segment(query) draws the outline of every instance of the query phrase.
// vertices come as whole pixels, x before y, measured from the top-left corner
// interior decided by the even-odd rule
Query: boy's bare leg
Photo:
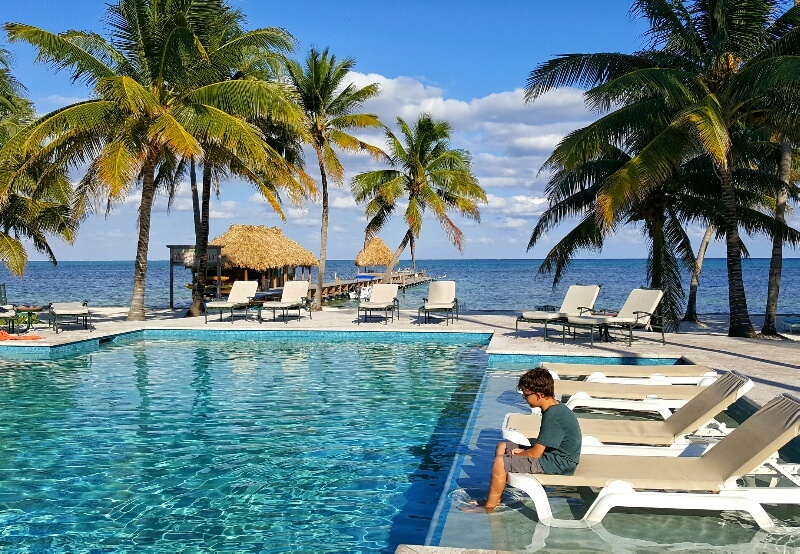
[[[497,446],[492,471],[489,491],[487,501],[485,507],[487,511],[492,511],[498,506],[507,483],[508,474],[506,472],[503,458],[506,453],[506,442],[500,442]]]

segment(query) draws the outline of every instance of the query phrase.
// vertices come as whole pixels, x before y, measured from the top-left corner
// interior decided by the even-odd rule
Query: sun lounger
[[[628,346],[632,345],[633,335],[633,329],[639,327],[647,329],[651,328],[651,320],[656,317],[655,312],[663,296],[663,291],[656,289],[634,289],[617,315],[589,315],[569,316],[563,327],[580,328],[588,328],[590,332],[590,343],[593,347],[594,331],[596,327],[602,336],[608,337],[608,329],[616,327],[628,330]],[[663,320],[661,326],[662,344],[665,344]],[[563,338],[567,337],[565,332]]]
[[[284,285],[280,301],[271,301],[265,302],[259,307],[258,314],[258,318],[259,322],[263,322],[262,311],[272,310],[274,322],[276,319],[276,312],[280,311],[285,323],[288,323],[289,310],[298,310],[298,318],[301,318],[301,309],[306,308],[311,319],[311,311],[307,304],[307,298],[309,286],[308,281],[287,281]]]
[[[578,378],[596,382],[617,382],[623,384],[708,384],[718,377],[717,372],[707,366],[690,364],[654,365],[612,364],[581,364],[546,362],[541,362],[541,367],[548,370],[557,379],[566,378]]]
[[[660,414],[666,419],[672,410],[679,408],[705,389],[709,385],[683,385],[663,384],[655,379],[640,379],[634,384],[611,382],[580,381],[555,379],[555,394],[572,410],[579,408],[590,408],[605,409],[617,406],[621,409],[627,409],[639,411],[654,411]],[[708,384],[713,383],[715,379],[709,379]]]
[[[773,461],[776,451],[800,433],[800,399],[784,393],[768,403],[718,443],[698,457],[665,457],[582,455],[574,475],[523,474],[509,473],[509,484],[527,493],[535,504],[538,520],[545,525],[563,527],[584,527],[599,523],[610,510],[617,507],[682,510],[744,511],[750,514],[760,527],[768,530],[775,524],[760,504],[800,504],[800,489],[796,475],[790,474]],[[569,487],[587,487],[599,489],[599,493],[581,520],[554,519],[545,488],[550,486]],[[753,486],[766,477],[765,486]],[[788,481],[790,486],[777,486]]]
[[[580,315],[586,312],[590,312],[593,307],[600,290],[600,286],[596,285],[572,285],[568,289],[560,308],[556,311],[527,311],[517,317],[515,325],[515,337],[518,336],[519,326],[520,323],[535,323],[544,325],[544,339],[547,339],[548,322],[565,321],[567,317]]]
[[[49,321],[54,331],[58,334],[60,330],[59,321],[65,318],[70,319],[74,317],[77,324],[82,322],[84,329],[90,329],[91,313],[88,308],[88,301],[84,300],[83,302],[69,302],[51,303],[49,306]]]
[[[429,321],[431,313],[445,313],[447,325],[451,321],[458,320],[458,301],[455,295],[456,287],[455,281],[432,281],[429,285],[429,290],[428,297],[423,298],[424,304],[418,309],[418,323],[421,324],[424,315],[425,322]]]
[[[676,443],[685,444],[689,442],[685,436],[706,427],[711,428],[705,434],[713,436],[725,435],[725,427],[714,420],[715,416],[728,407],[752,387],[752,380],[734,370],[722,376],[662,421],[644,420],[606,419],[578,417],[585,444],[615,444],[669,446]],[[512,413],[505,416],[502,429],[504,439],[523,445],[530,445],[529,437],[538,436],[541,415]]]
[[[395,311],[399,320],[399,301],[397,297],[398,288],[398,284],[376,284],[372,286],[371,296],[369,301],[359,302],[357,318],[360,325],[360,314],[364,312],[364,320],[371,319],[373,312],[383,312],[385,322],[388,326],[389,317],[393,322]]]
[[[240,280],[234,282],[226,301],[221,300],[208,302],[205,305],[205,321],[207,324],[208,315],[209,311],[219,311],[220,315],[220,321],[222,321],[222,313],[225,311],[230,311],[232,324],[235,311],[244,311],[247,319],[247,313],[250,306],[250,302],[254,297],[258,287],[258,281],[246,281]]]
[[[684,385],[656,384],[658,382],[638,384],[626,384],[555,379],[555,396],[572,397],[583,394],[593,398],[610,398],[619,399],[642,400],[649,398],[658,398],[668,400],[689,400],[705,389],[708,385]]]
[[[4,321],[9,331],[13,333],[15,329],[15,320],[17,316],[17,313],[13,305],[2,305],[0,308],[0,321]]]
[[[581,408],[612,408],[616,405],[623,409],[631,409],[639,411],[655,411],[667,418],[671,411],[680,407],[705,389],[708,385],[629,384],[567,380],[555,379],[555,391],[556,397],[560,397],[570,409]]]

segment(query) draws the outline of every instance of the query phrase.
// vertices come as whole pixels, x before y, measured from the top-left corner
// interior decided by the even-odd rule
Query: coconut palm
[[[290,61],[287,67],[289,80],[297,93],[299,106],[304,113],[305,139],[315,151],[320,172],[322,209],[320,250],[317,282],[312,310],[320,310],[326,262],[329,211],[328,200],[328,177],[338,186],[343,182],[344,169],[333,147],[350,152],[365,151],[377,159],[384,155],[382,150],[360,140],[347,132],[353,129],[383,126],[376,115],[364,113],[352,113],[369,99],[379,95],[379,86],[374,83],[360,88],[352,83],[345,85],[345,81],[355,62],[351,57],[339,61],[325,49],[322,53],[312,48],[303,65],[295,61]]]
[[[292,201],[298,203],[314,192],[314,183],[302,170],[302,160],[299,135],[303,130],[276,120],[268,113],[248,113],[243,115],[262,132],[269,165],[254,170],[227,149],[213,142],[202,142],[204,153],[202,161],[202,189],[199,196],[193,169],[194,158],[189,161],[195,219],[196,251],[194,273],[196,277],[192,296],[193,302],[186,315],[196,316],[201,315],[206,283],[207,253],[210,222],[209,202],[213,183],[218,183],[220,179],[233,175],[252,183],[267,200],[276,212],[285,220],[280,201],[280,190],[284,190]],[[292,51],[294,39],[286,30],[277,28],[263,28],[247,32],[243,31],[244,17],[238,10],[225,9],[218,11],[217,16],[204,28],[203,37],[207,58],[195,59],[191,69],[197,74],[191,81],[192,86],[223,81],[260,79],[272,83],[277,82],[277,74],[285,64],[283,54]],[[290,90],[286,87],[287,101],[292,101]]]
[[[768,288],[764,322],[762,326],[761,333],[765,335],[778,335],[777,322],[778,300],[780,289],[782,269],[783,249],[785,241],[783,235],[779,233],[772,237],[772,247],[768,278]],[[775,200],[774,216],[780,222],[785,223],[786,219],[785,215],[792,185],[792,163],[794,155],[794,149],[788,140],[780,141],[781,157],[778,172],[782,185],[774,192]]]
[[[748,313],[741,268],[741,243],[733,174],[745,156],[735,136],[744,124],[759,127],[795,140],[799,129],[797,111],[800,100],[800,48],[798,23],[800,12],[795,6],[776,19],[780,2],[776,0],[734,0],[678,2],[667,0],[636,0],[631,11],[646,18],[650,24],[648,49],[629,55],[616,53],[563,55],[541,65],[531,73],[525,95],[530,102],[554,87],[577,84],[590,87],[585,96],[589,105],[602,111],[624,108],[629,114],[638,109],[643,115],[654,100],[667,104],[672,112],[668,123],[654,128],[650,142],[610,177],[597,199],[600,228],[605,233],[619,211],[625,212],[635,201],[679,171],[685,161],[701,154],[710,158],[720,179],[724,216],[720,226],[725,235],[729,289],[730,336],[754,336]],[[606,141],[594,136],[575,157],[591,158]],[[621,124],[608,132],[619,145],[630,139],[631,127]]]
[[[357,203],[365,202],[368,221],[365,232],[367,239],[376,236],[390,219],[401,201],[407,201],[403,216],[407,229],[399,246],[386,269],[384,280],[388,279],[407,245],[411,244],[412,264],[415,263],[415,244],[420,235],[424,215],[427,210],[431,211],[452,243],[461,251],[464,244],[464,234],[449,217],[448,211],[455,211],[467,218],[480,221],[479,203],[486,203],[486,195],[472,172],[470,155],[467,151],[450,148],[451,126],[445,121],[433,120],[429,114],[421,114],[412,127],[399,116],[397,122],[402,140],[387,128],[386,132],[390,169],[372,171],[355,175],[350,185]]]
[[[207,57],[200,31],[224,4],[214,0],[197,0],[185,3],[166,0],[121,0],[107,9],[110,32],[108,41],[94,33],[71,31],[57,35],[25,24],[5,24],[10,41],[24,41],[38,48],[40,61],[71,71],[73,80],[93,86],[95,96],[42,116],[0,149],[0,166],[13,159],[40,160],[52,156],[77,166],[90,162],[78,189],[107,197],[110,206],[140,184],[139,233],[135,263],[132,301],[128,320],[144,319],[144,299],[151,214],[158,178],[172,174],[179,160],[203,157],[202,143],[214,143],[234,154],[249,167],[257,168],[270,165],[262,133],[238,114],[247,113],[270,114],[282,121],[290,121],[298,115],[295,106],[286,100],[285,86],[261,81],[227,81],[191,86],[196,74],[187,60]],[[0,185],[12,178],[15,172],[4,171]]]
[[[647,277],[650,287],[661,289],[665,292],[660,311],[667,321],[677,322],[681,317],[684,293],[681,277],[682,270],[695,271],[698,265],[685,226],[694,223],[709,225],[709,236],[722,219],[725,210],[720,200],[721,185],[708,158],[700,156],[683,164],[680,171],[658,186],[647,189],[623,210],[617,210],[610,225],[606,227],[600,214],[598,200],[615,174],[635,157],[638,151],[633,144],[630,154],[609,143],[592,159],[576,164],[572,162],[575,143],[585,141],[587,135],[596,135],[608,122],[602,119],[567,136],[558,146],[545,165],[553,173],[546,189],[550,206],[540,217],[528,243],[529,251],[557,225],[578,219],[577,223],[547,254],[540,267],[540,273],[554,273],[554,286],[560,281],[576,253],[581,250],[601,251],[610,233],[624,225],[640,226],[648,247]],[[737,219],[748,232],[771,236],[779,230],[795,243],[800,235],[763,212],[767,190],[780,183],[769,170],[761,171],[746,166],[734,171],[733,177],[737,187]],[[649,143],[648,120],[640,118],[639,145]],[[762,151],[763,165],[769,167],[770,150]],[[650,115],[657,117],[657,109],[651,105]]]
[[[13,180],[7,183],[0,206],[0,261],[14,274],[22,274],[27,262],[27,253],[23,244],[19,239],[24,238],[30,241],[36,250],[44,254],[55,264],[56,259],[47,241],[49,235],[55,235],[69,242],[73,241],[78,222],[71,209],[72,189],[63,167],[56,165],[51,159],[37,165],[30,165]],[[25,98],[25,89],[13,76],[10,69],[10,57],[6,50],[0,49],[0,148],[30,122],[34,115],[33,105]]]
[[[715,233],[715,225],[709,224],[701,240],[691,275],[689,296],[686,310],[681,321],[695,323],[703,325],[699,319],[697,313],[697,294],[699,287],[703,264],[706,252],[712,238]]]

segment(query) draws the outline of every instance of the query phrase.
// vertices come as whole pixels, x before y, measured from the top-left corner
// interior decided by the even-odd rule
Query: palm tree
[[[297,112],[281,85],[259,81],[227,81],[191,86],[196,75],[187,60],[207,57],[201,37],[197,33],[224,4],[215,0],[197,0],[186,3],[163,0],[121,0],[107,9],[110,32],[108,41],[94,33],[71,31],[57,35],[28,25],[6,23],[9,40],[29,42],[39,50],[39,60],[72,73],[73,80],[92,85],[96,97],[64,107],[39,118],[0,149],[0,165],[12,159],[39,160],[52,156],[76,165],[89,161],[89,168],[78,189],[107,197],[110,205],[119,200],[136,184],[140,184],[139,231],[129,320],[144,320],[144,295],[151,214],[158,179],[175,170],[176,160],[198,158],[204,154],[201,143],[214,143],[236,155],[247,167],[266,167],[270,163],[261,131],[241,118],[242,113],[271,114],[283,122],[296,120]],[[4,172],[5,181],[14,172]]]
[[[46,159],[44,163],[32,164],[19,173],[17,177],[7,183],[0,206],[0,260],[12,274],[22,274],[27,263],[27,253],[23,244],[19,239],[24,238],[30,241],[36,250],[46,255],[54,265],[56,258],[47,241],[49,235],[59,236],[69,242],[73,241],[79,218],[71,208],[73,200],[72,189],[64,167]],[[34,115],[33,106],[25,96],[25,89],[11,73],[9,53],[0,48],[0,148],[4,145],[29,123]]]
[[[681,319],[684,291],[681,279],[681,268],[696,272],[704,254],[704,247],[696,260],[685,226],[692,223],[702,223],[709,226],[708,238],[722,219],[725,210],[721,202],[721,183],[709,159],[701,155],[683,164],[680,169],[662,184],[645,190],[622,210],[617,210],[610,225],[606,227],[600,214],[598,201],[614,175],[635,157],[651,139],[652,118],[660,118],[666,105],[653,103],[649,107],[647,116],[637,115],[628,128],[636,129],[628,145],[629,153],[608,142],[592,159],[584,160],[575,155],[579,145],[603,135],[605,128],[615,128],[617,119],[628,116],[624,110],[619,110],[569,134],[557,147],[543,167],[553,172],[547,188],[549,207],[542,214],[530,238],[529,250],[554,227],[577,217],[580,221],[547,254],[540,267],[540,273],[554,273],[554,286],[560,281],[577,251],[586,249],[600,252],[608,235],[622,225],[640,225],[648,246],[647,276],[651,287],[665,291],[660,311],[668,321],[676,322]],[[762,212],[769,191],[779,183],[771,171],[774,150],[750,137],[749,143],[764,146],[750,153],[759,159],[748,160],[754,165],[756,160],[767,169],[761,171],[748,166],[739,168],[733,173],[737,197],[737,219],[748,232],[772,236],[778,229],[795,242],[800,235]]]
[[[288,123],[275,120],[270,112],[242,114],[262,132],[269,164],[255,171],[231,152],[212,141],[203,143],[204,155],[202,161],[202,190],[198,196],[193,159],[189,161],[195,219],[196,251],[194,273],[196,277],[190,307],[186,316],[197,316],[201,314],[205,292],[210,218],[209,202],[212,184],[229,175],[235,175],[255,185],[281,217],[285,220],[280,204],[279,189],[284,189],[296,204],[314,192],[313,182],[303,171],[299,134],[303,129],[294,127],[294,121]],[[208,43],[204,45],[208,56],[194,60],[192,68],[197,74],[191,81],[192,85],[218,82],[260,79],[273,84],[277,82],[276,74],[286,64],[282,54],[292,51],[294,39],[286,30],[277,28],[264,28],[246,32],[242,28],[244,17],[238,10],[225,9],[218,12],[217,16],[204,28],[203,37]],[[286,102],[295,100],[286,86]]]
[[[328,202],[328,176],[338,186],[343,182],[344,169],[333,147],[352,152],[365,151],[377,159],[384,155],[382,150],[362,141],[347,132],[352,129],[383,126],[375,114],[352,113],[369,99],[379,95],[379,87],[375,83],[359,88],[352,84],[343,85],[355,62],[351,57],[339,61],[325,49],[322,53],[312,48],[302,67],[297,61],[290,61],[287,67],[289,80],[299,98],[298,103],[304,114],[305,139],[315,151],[320,172],[322,204],[320,252],[317,283],[312,310],[320,310],[326,262],[329,209]]]
[[[748,146],[736,138],[742,126],[750,125],[794,139],[798,133],[797,107],[800,102],[800,50],[796,38],[800,32],[800,10],[794,6],[777,19],[772,19],[779,6],[778,0],[760,0],[744,3],[738,0],[675,2],[668,0],[636,0],[631,11],[648,19],[650,43],[646,50],[629,55],[616,53],[563,55],[534,69],[528,80],[526,99],[531,102],[553,87],[577,84],[592,87],[586,94],[588,104],[602,111],[617,108],[644,113],[655,99],[671,108],[669,121],[653,128],[652,140],[611,176],[597,200],[599,222],[604,233],[618,213],[675,174],[686,160],[703,154],[712,162],[720,180],[724,215],[720,228],[725,233],[729,290],[730,336],[753,336],[755,332],[749,318],[742,276],[741,257],[742,252],[733,173],[748,154],[740,149]],[[621,124],[611,132],[619,144],[629,140],[631,127]],[[603,141],[588,142],[576,157],[591,157]]]
[[[703,264],[707,248],[714,234],[716,229],[713,224],[709,224],[701,240],[691,275],[689,296],[686,310],[681,321],[695,323],[703,325],[699,319],[697,313],[697,294],[699,287]]]
[[[388,279],[407,245],[411,245],[412,264],[415,264],[415,244],[420,235],[425,211],[431,210],[449,239],[459,250],[463,250],[464,234],[449,217],[448,211],[455,210],[461,215],[480,222],[479,204],[487,201],[485,192],[472,172],[470,154],[465,151],[450,148],[451,126],[445,121],[434,121],[429,114],[421,114],[412,128],[399,116],[397,122],[403,141],[387,129],[386,134],[391,169],[379,170],[359,174],[352,179],[351,186],[356,202],[366,202],[366,215],[369,220],[365,232],[367,239],[377,235],[389,220],[401,199],[408,202],[403,215],[407,230],[386,271],[384,282]]]
[[[778,233],[772,239],[772,248],[768,279],[768,288],[764,322],[760,333],[766,335],[777,335],[777,312],[782,270],[783,248],[785,242],[782,234]],[[791,167],[794,150],[789,140],[780,141],[781,157],[778,174],[782,184],[775,194],[775,204],[774,215],[777,220],[784,223],[791,180]]]

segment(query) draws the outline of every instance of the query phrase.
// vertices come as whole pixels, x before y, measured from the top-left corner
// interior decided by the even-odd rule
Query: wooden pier
[[[381,274],[374,274],[375,280],[353,279],[346,280],[338,279],[332,282],[327,282],[323,284],[322,293],[323,300],[345,297],[349,297],[350,292],[357,292],[362,286],[368,286],[373,283],[380,282],[383,276],[382,272]],[[426,275],[424,271],[414,273],[408,272],[396,272],[392,274],[391,284],[398,284],[401,290],[407,288],[424,284],[434,280],[431,276]],[[309,299],[313,298],[316,293],[316,288],[315,283],[311,283],[309,293]]]

